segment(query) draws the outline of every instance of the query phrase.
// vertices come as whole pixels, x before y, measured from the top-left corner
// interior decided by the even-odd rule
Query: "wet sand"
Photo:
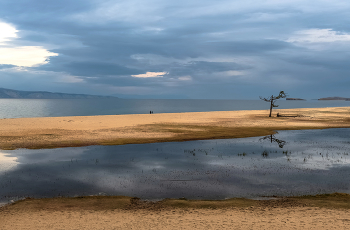
[[[210,112],[180,113],[150,114],[116,115],[98,116],[54,117],[32,118],[0,119],[0,149],[72,147],[94,145],[116,145],[123,144],[197,140],[202,139],[218,139],[261,136],[272,134],[277,130],[316,129],[350,127],[350,107],[336,107],[330,108],[295,109],[273,110],[273,117],[268,118],[269,110],[230,111]],[[277,112],[286,117],[276,117]]]

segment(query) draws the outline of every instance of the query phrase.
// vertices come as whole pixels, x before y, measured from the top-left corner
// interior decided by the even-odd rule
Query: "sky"
[[[244,0],[175,0],[59,0],[55,1],[43,0],[0,0],[0,88],[9,88],[18,90],[92,94],[97,95],[111,95],[124,98],[225,99],[257,99],[284,91],[291,97],[310,99],[333,96],[350,97],[350,16],[350,2],[345,0]]]

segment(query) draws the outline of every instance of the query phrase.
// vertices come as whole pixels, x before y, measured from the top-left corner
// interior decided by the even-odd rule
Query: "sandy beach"
[[[350,229],[349,211],[350,207],[350,195],[342,194],[334,194],[330,196],[300,198],[283,198],[267,201],[258,201],[243,199],[237,199],[221,201],[201,201],[167,200],[156,203],[150,203],[127,197],[95,197],[73,198],[28,199],[0,208],[0,229],[187,229]],[[272,134],[277,130],[344,128],[350,128],[350,107],[298,109],[274,110],[273,117],[268,118],[268,110],[211,112],[166,114],[157,114],[69,117],[0,119],[0,149],[33,148],[50,148],[95,145],[109,145],[171,141],[181,141],[203,139],[235,138],[267,135]],[[283,117],[276,117],[276,113],[280,113]]]
[[[292,109],[278,110],[273,110],[273,117],[268,118],[269,110],[228,111],[185,113],[143,114],[96,116],[56,117],[30,118],[0,119],[0,149],[72,147],[94,145],[111,145],[175,141],[183,141],[205,139],[218,139],[261,136],[272,134],[277,130],[316,129],[350,127],[350,107],[337,107],[333,108]],[[276,117],[277,112],[285,117]]]
[[[125,197],[99,197],[36,199],[27,199],[5,207],[0,208],[0,229],[12,229],[350,229],[349,211],[350,207],[350,195],[342,194],[333,194],[329,196],[319,196],[292,198],[283,198],[274,200],[260,201],[241,199],[233,199],[222,201],[201,201],[167,200],[155,203],[144,202]]]

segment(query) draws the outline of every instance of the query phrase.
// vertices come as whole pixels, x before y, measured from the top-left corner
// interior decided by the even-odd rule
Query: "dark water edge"
[[[272,136],[218,140],[141,144],[118,146],[93,146],[73,148],[30,150],[24,149],[0,152],[0,203],[7,203],[11,200],[17,200],[26,197],[38,198],[64,196],[69,197],[95,195],[122,195],[154,200],[169,198],[176,198],[220,200],[233,197],[255,198],[267,196],[295,196],[336,193],[334,192],[350,193],[350,129],[342,128],[340,129],[282,131]]]
[[[268,110],[269,104],[261,100],[199,100],[183,99],[179,100],[175,99],[115,99],[0,99],[0,118],[38,117],[80,116],[104,115],[127,114],[146,114],[153,110],[156,113],[169,113],[192,112],[221,111],[246,110]],[[350,101],[319,101],[315,100],[309,101],[292,101],[280,100],[276,102],[279,109],[298,108],[339,107],[350,106]]]

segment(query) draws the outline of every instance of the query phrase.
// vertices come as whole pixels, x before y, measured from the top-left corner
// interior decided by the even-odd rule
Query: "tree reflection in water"
[[[280,148],[283,148],[286,143],[286,141],[278,139],[273,135],[267,135],[267,136],[260,138],[259,141],[264,140],[269,140],[272,142],[270,143],[276,142]]]

